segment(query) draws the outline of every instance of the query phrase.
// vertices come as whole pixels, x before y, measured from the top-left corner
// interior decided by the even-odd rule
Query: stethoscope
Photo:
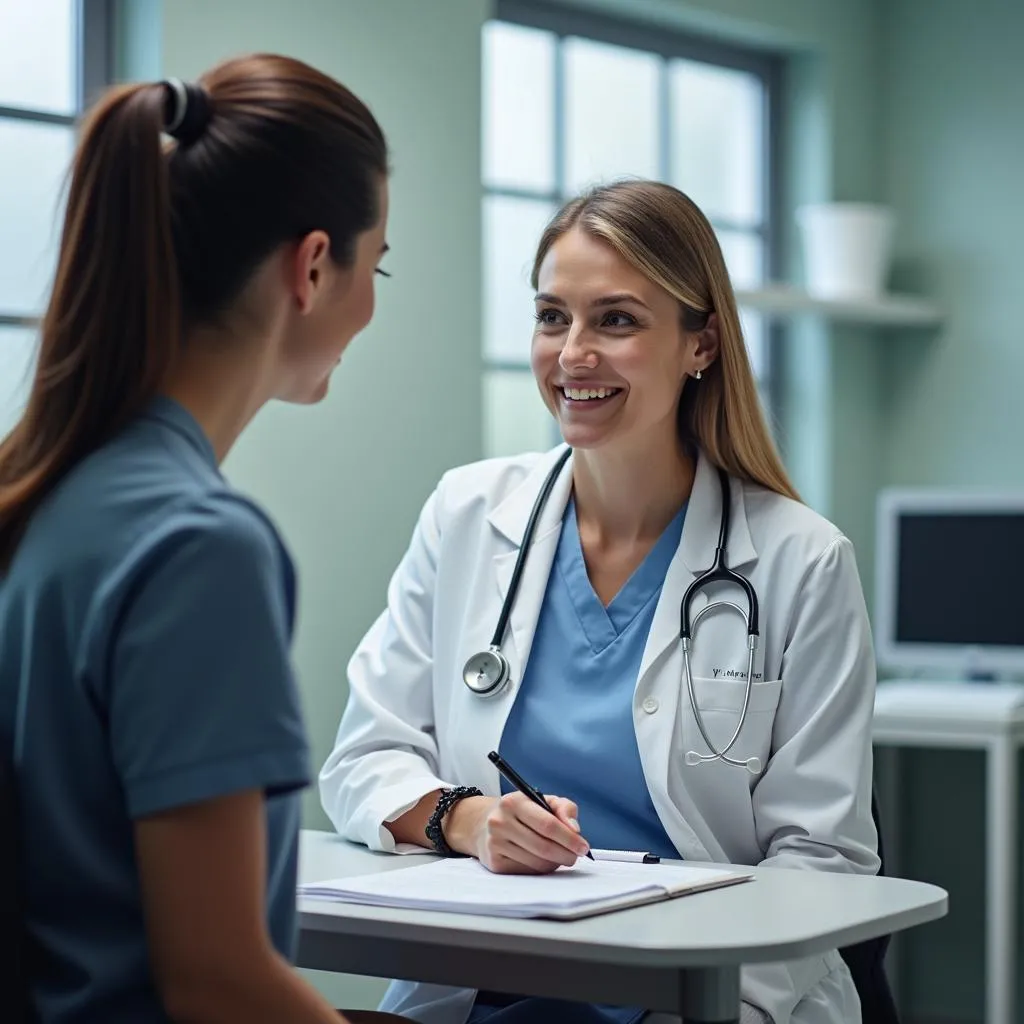
[[[719,467],[717,471],[722,493],[722,506],[719,535],[713,564],[689,585],[680,603],[680,635],[687,692],[699,731],[710,753],[702,754],[692,750],[685,754],[685,763],[691,767],[717,760],[733,766],[744,767],[752,774],[760,774],[761,758],[736,759],[728,755],[738,739],[747,716],[752,692],[754,663],[759,640],[757,595],[749,579],[726,566],[726,550],[730,525],[730,492],[728,474]],[[747,631],[748,659],[744,700],[737,725],[731,738],[722,749],[716,748],[707,731],[696,697],[690,662],[694,629],[702,618],[711,611],[721,607],[732,609],[744,619]],[[472,655],[464,666],[464,680],[468,688],[478,696],[487,698],[501,694],[510,683],[511,671],[509,662],[501,649],[527,557],[541,515],[555,483],[573,450],[567,447],[548,474],[531,510],[505,599],[488,649]],[[711,602],[691,616],[691,603],[703,588],[718,582],[729,582],[741,588],[746,596],[746,611],[737,603],[724,600]]]

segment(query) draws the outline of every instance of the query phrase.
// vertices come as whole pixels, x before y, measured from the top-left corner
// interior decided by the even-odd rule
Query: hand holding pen
[[[566,825],[575,832],[579,833],[579,826],[576,820],[577,809],[571,801],[555,797],[551,797],[551,801],[560,801],[563,806],[559,809],[568,810],[568,816],[563,818],[548,799],[530,784],[495,751],[491,751],[487,756],[503,776],[516,790],[524,795],[533,803]],[[589,859],[594,860],[588,846],[583,850],[584,840],[582,845],[578,842],[573,846]]]
[[[556,796],[543,796],[531,788],[523,789],[513,781],[518,790],[499,798],[476,797],[459,801],[451,811],[445,829],[445,836],[450,846],[459,852],[474,856],[492,872],[509,874],[545,874],[576,863],[578,857],[589,856],[589,845],[579,832],[577,807],[572,801]],[[503,768],[510,771],[510,766],[501,761]]]

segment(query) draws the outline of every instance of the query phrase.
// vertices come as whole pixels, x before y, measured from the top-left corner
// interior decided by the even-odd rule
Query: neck
[[[196,420],[210,442],[218,462],[223,462],[241,434],[272,393],[269,346],[249,344],[210,328],[201,328],[189,334],[183,347],[184,353],[162,390],[164,394],[181,404]],[[269,353],[263,357],[253,353]]]
[[[675,434],[660,444],[647,445],[640,457],[635,451],[599,450],[574,452],[573,467],[574,497],[578,522],[602,547],[657,540],[690,496],[696,468],[693,458],[687,454]]]

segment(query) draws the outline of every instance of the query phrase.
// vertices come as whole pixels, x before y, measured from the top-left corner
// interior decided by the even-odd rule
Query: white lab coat
[[[834,526],[805,506],[754,485],[731,480],[732,520],[727,552],[729,566],[748,575],[759,597],[761,638],[748,717],[733,756],[760,756],[765,769],[759,777],[719,761],[692,767],[683,762],[687,750],[704,751],[683,682],[678,605],[686,587],[713,560],[722,503],[714,467],[700,457],[680,543],[668,570],[641,663],[633,704],[633,718],[645,779],[662,825],[684,859],[870,874],[878,871],[877,840],[871,814],[871,721],[876,677],[869,626],[851,543]],[[485,755],[497,747],[516,692],[514,685],[498,698],[480,699],[461,682],[466,657],[488,647],[534,499],[561,449],[481,462],[447,472],[424,506],[407,552],[390,582],[387,609],[372,626],[349,664],[350,697],[332,752],[319,775],[322,804],[340,834],[376,850],[400,852],[384,823],[394,819],[442,785],[476,785],[488,794],[500,794],[499,776]],[[845,965],[836,951],[800,960],[743,967],[741,987],[744,1000],[766,1011],[777,1024],[848,1024],[860,1020],[859,1001]],[[696,627],[691,655],[698,702],[716,745],[729,741],[744,697],[747,654],[745,626],[737,614],[713,610]],[[503,648],[515,681],[522,680],[571,488],[571,458],[541,515]],[[393,984],[381,1007],[427,1024],[463,1024],[473,1003],[473,991],[404,982]],[[694,613],[709,601],[703,595],[694,602]]]

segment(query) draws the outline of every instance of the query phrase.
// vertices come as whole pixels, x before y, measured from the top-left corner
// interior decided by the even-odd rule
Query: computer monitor
[[[901,489],[881,492],[877,507],[875,637],[879,666],[903,672],[961,679],[1024,675],[1024,492],[982,493]]]

